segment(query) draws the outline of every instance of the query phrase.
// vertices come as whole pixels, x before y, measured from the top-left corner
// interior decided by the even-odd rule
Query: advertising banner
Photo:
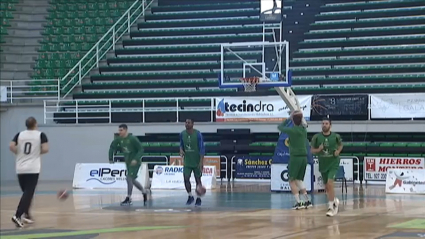
[[[400,157],[402,158],[394,157],[364,157],[364,179],[367,181],[386,181],[387,171],[389,169],[424,169],[425,163],[424,158]]]
[[[386,193],[414,194],[425,194],[425,170],[421,169],[389,169],[387,174],[386,181]]]
[[[184,190],[185,188],[183,174],[183,166],[169,166],[155,165],[152,179],[151,188],[154,189],[171,189]],[[215,188],[216,184],[216,171],[215,166],[204,166],[204,167],[201,179],[203,186],[207,189],[211,189]],[[194,188],[196,184],[195,179],[192,173],[190,181]]]
[[[241,156],[236,158],[236,168],[235,172],[236,174],[235,178],[244,179],[269,179],[272,177],[270,176],[271,170],[272,158],[265,156]]]
[[[291,191],[289,183],[288,168],[288,164],[272,164],[271,169],[271,191],[280,191],[287,192]],[[306,188],[307,192],[312,190],[312,182],[313,184],[312,175],[312,168],[311,164],[307,164],[306,172],[304,178],[304,184]]]
[[[127,185],[126,178],[127,172],[126,168],[125,163],[117,163],[111,164],[105,163],[101,164],[89,163],[77,163],[75,167],[74,173],[73,184],[73,188],[92,189],[127,189]],[[148,187],[150,183],[148,171],[147,163],[142,163],[138,173],[138,180],[144,187]]]
[[[371,115],[371,119],[378,119],[393,118],[402,119],[421,118],[425,118],[425,93],[414,93],[410,94],[387,94],[383,95],[379,94],[374,94],[370,95]]]
[[[231,97],[217,98],[215,99],[216,109],[216,121],[220,122],[225,121],[235,121],[239,122],[256,121],[281,121],[285,119],[289,116],[289,109],[280,96],[269,96],[265,97]],[[310,121],[311,103],[312,95],[306,96],[296,96],[301,106],[305,119]]]
[[[215,166],[217,174],[218,176],[221,168],[220,156],[204,156],[204,166]],[[172,165],[179,165],[179,166],[183,165],[183,163],[182,159],[179,155],[177,156],[170,156],[170,160],[169,164]]]

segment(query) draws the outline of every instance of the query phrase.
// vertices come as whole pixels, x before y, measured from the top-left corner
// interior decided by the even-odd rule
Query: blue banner
[[[247,179],[271,179],[271,166],[272,158],[265,156],[241,156],[236,158],[236,178]]]
[[[287,164],[289,161],[290,154],[289,153],[289,138],[287,134],[285,133],[281,133],[278,140],[275,150],[273,158],[273,164],[277,163],[278,164]],[[309,163],[313,163],[313,157],[308,139],[306,139],[306,145],[308,154],[308,158],[307,158]],[[293,122],[289,121],[287,125],[287,127],[293,127]]]

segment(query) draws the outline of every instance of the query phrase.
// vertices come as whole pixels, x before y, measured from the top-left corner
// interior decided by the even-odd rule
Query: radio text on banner
[[[289,183],[288,168],[288,164],[272,164],[271,169],[271,191],[282,191],[287,192],[291,191]],[[311,176],[312,174],[312,169],[311,164],[307,164],[306,172],[304,178],[304,184],[306,188],[307,192],[312,190],[312,183],[313,181]]]
[[[215,166],[217,172],[220,172],[221,161],[220,160],[220,156],[204,156],[204,166]],[[183,165],[183,162],[181,157],[179,156],[170,156],[170,160],[169,164],[172,165]]]
[[[374,95],[370,95],[371,99],[371,119],[396,118],[425,118],[425,93],[418,93],[416,94],[400,94],[382,95],[378,94]]]
[[[241,156],[236,158],[236,178],[245,179],[270,179],[271,166],[272,162],[272,158],[264,156]]]
[[[95,164],[85,163],[83,164],[77,163],[75,167],[73,182],[73,188],[96,189],[96,188],[109,189],[126,189],[127,187],[126,177],[127,173],[126,167],[124,163],[119,163],[109,164],[105,163],[101,164]],[[148,168],[146,163],[142,163],[138,173],[138,180],[144,187],[148,187],[149,183]]]
[[[152,180],[151,189],[171,189],[184,190],[185,188],[184,184],[183,171],[183,166],[165,166],[155,165]],[[201,179],[203,186],[207,189],[211,189],[215,188],[216,184],[216,170],[215,166],[204,166],[204,167]],[[195,179],[192,173],[190,180],[192,185],[196,185]]]
[[[425,158],[400,157],[402,158],[392,157],[364,157],[364,179],[367,181],[385,181],[386,179],[388,169],[424,169],[425,163]]]
[[[267,97],[232,97],[216,98],[216,121],[281,121],[288,117],[289,108],[288,108],[283,100],[278,96],[271,96]],[[311,95],[307,96],[297,96],[306,120],[310,120],[311,104]]]
[[[389,169],[387,174],[385,188],[386,193],[391,193],[412,194],[425,194],[425,170],[421,169]]]

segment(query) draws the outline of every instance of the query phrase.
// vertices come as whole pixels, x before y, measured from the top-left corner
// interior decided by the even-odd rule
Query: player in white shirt
[[[36,118],[30,117],[25,122],[27,129],[16,134],[9,146],[10,151],[16,155],[16,171],[20,187],[23,193],[18,206],[16,213],[12,218],[12,222],[14,222],[18,228],[24,226],[23,222],[30,224],[34,222],[29,213],[30,206],[35,192],[41,167],[41,155],[46,153],[49,151],[48,142],[46,135],[38,130]]]

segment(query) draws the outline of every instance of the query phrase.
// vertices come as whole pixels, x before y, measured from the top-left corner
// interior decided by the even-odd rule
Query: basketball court
[[[188,195],[182,190],[153,191],[151,200],[145,208],[140,193],[135,193],[132,206],[120,206],[119,202],[125,197],[125,191],[99,190],[73,190],[66,201],[58,201],[56,197],[57,191],[62,188],[69,188],[71,183],[55,183],[44,182],[38,186],[32,211],[36,223],[21,229],[16,229],[10,219],[15,211],[20,195],[19,186],[14,184],[2,185],[1,198],[1,238],[7,239],[36,238],[155,238],[256,238],[261,239],[294,238],[315,238],[319,239],[332,238],[418,238],[425,237],[425,206],[423,196],[405,195],[385,195],[383,186],[351,186],[345,196],[337,188],[336,190],[341,201],[339,214],[334,217],[326,217],[326,201],[324,193],[313,194],[314,208],[296,211],[290,209],[294,202],[292,196],[287,193],[270,193],[270,184],[225,183],[204,196],[202,208],[184,205]]]

